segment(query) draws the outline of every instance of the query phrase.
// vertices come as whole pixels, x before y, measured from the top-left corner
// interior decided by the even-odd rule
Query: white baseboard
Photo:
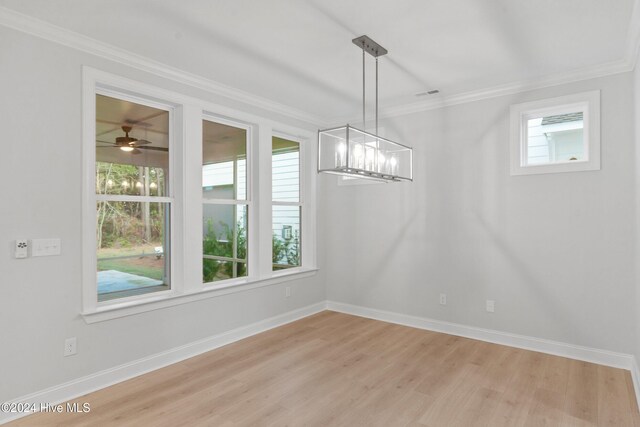
[[[474,339],[539,352],[585,361],[632,371],[635,361],[634,356],[627,354],[619,353],[526,336],[431,319],[364,307],[339,302],[327,301],[327,309],[335,311],[412,327]]]
[[[40,403],[58,404],[109,386],[181,361],[234,342],[322,311],[326,309],[326,302],[320,302],[229,331],[137,360],[129,363],[118,366],[25,396],[10,400],[14,402],[34,404],[39,407]],[[0,412],[0,424],[25,416],[31,413],[8,413]]]
[[[637,362],[637,360],[634,356],[632,363],[632,367],[630,370],[634,388],[636,396],[636,400],[639,408],[640,408],[640,371]]]
[[[634,356],[630,355],[520,335],[403,314],[331,301],[325,301],[279,315],[182,346],[87,376],[19,398],[10,400],[16,402],[34,404],[38,406],[42,403],[58,404],[192,357],[248,337],[320,312],[326,309],[344,313],[407,326],[469,338],[524,349],[630,370],[637,400],[640,407],[640,370]],[[7,413],[0,413],[0,425],[29,414]]]

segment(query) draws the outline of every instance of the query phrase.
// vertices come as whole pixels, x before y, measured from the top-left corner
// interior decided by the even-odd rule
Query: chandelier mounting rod
[[[362,56],[362,64],[363,70],[362,74],[363,78],[363,98],[362,102],[363,114],[363,130],[366,126],[366,112],[365,96],[366,90],[365,58],[365,52],[371,54],[375,59],[375,86],[376,90],[375,95],[375,123],[376,135],[378,132],[378,57],[387,54],[388,52],[385,48],[380,45],[367,36],[363,35],[352,40],[353,43],[362,48],[363,55]]]

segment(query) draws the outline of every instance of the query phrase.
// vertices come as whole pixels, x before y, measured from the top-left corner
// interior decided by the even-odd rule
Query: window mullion
[[[258,235],[258,252],[257,256],[259,277],[269,277],[272,273],[272,209],[271,205],[272,193],[272,136],[273,130],[271,126],[265,125],[259,127],[258,136],[258,143],[256,160],[258,168],[253,170],[258,179],[254,187],[255,205],[255,209],[258,217],[256,223]]]
[[[183,190],[184,197],[183,202],[183,213],[185,221],[183,225],[184,235],[185,254],[183,262],[184,291],[187,292],[202,289],[202,271],[203,267],[202,254],[202,215],[203,209],[201,201],[202,196],[202,110],[199,106],[185,105],[182,109],[182,123],[184,127],[181,133],[183,140],[184,164],[183,175],[185,180]]]
[[[302,232],[301,251],[303,255],[303,265],[308,268],[315,268],[316,264],[316,202],[316,181],[313,176],[317,159],[317,151],[314,145],[307,143],[301,143],[300,153],[301,151],[300,167],[301,171],[300,176],[300,204],[302,212],[300,225]]]

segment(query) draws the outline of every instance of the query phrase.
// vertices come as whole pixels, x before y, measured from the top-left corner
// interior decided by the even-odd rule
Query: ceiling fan
[[[168,148],[160,147],[144,146],[148,144],[152,144],[152,142],[147,140],[134,138],[129,136],[129,131],[131,133],[132,127],[124,124],[121,128],[125,135],[123,136],[116,137],[115,143],[97,140],[97,142],[110,145],[107,147],[97,147],[100,148],[118,148],[123,151],[133,154],[139,154],[143,152],[139,149],[162,151],[167,152]]]

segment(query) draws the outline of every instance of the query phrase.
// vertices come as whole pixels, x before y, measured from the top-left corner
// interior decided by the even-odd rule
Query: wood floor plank
[[[628,392],[625,381],[625,373],[623,370],[599,366],[597,367],[598,409],[598,424],[609,426],[629,426],[633,424],[632,412],[634,407],[628,397]]]
[[[579,425],[597,425],[598,421],[598,366],[590,363],[578,361],[571,363],[569,370],[569,380],[565,402],[564,413],[564,424],[568,426]]]
[[[557,426],[559,427],[563,425],[564,411],[563,413],[566,395],[562,390],[557,390],[545,388],[538,388],[535,392],[531,403],[530,408],[523,425],[527,427],[544,426]]]
[[[91,406],[90,413],[39,413],[11,422],[10,426],[189,426],[380,426],[449,427],[484,426],[640,426],[640,417],[629,372],[579,361],[332,312],[325,311],[73,400],[81,405],[87,401]]]
[[[453,416],[453,421],[448,424],[453,427],[456,426],[462,427],[471,426],[491,426],[491,420],[498,406],[501,397],[501,393],[495,390],[483,387],[475,387],[467,401],[463,404],[458,413]]]
[[[454,370],[447,371],[445,382],[440,382],[436,392],[431,391],[430,395],[435,398],[434,402],[430,405],[419,420],[419,422],[427,426],[432,427],[447,425],[451,424],[457,416],[461,407],[471,400],[478,387],[475,383],[467,381],[467,377],[480,368],[472,363],[467,363],[461,366],[457,366]]]

